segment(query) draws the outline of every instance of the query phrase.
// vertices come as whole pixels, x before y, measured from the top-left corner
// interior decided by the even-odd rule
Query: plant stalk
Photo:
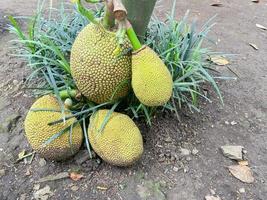
[[[137,36],[131,24],[128,20],[125,20],[126,26],[126,32],[129,39],[132,45],[134,50],[138,50],[143,47],[142,46],[142,45]]]
[[[63,90],[59,92],[60,97],[61,99],[72,98],[76,98],[76,97],[78,93],[78,91],[73,89],[69,90]]]
[[[95,20],[95,19],[94,15],[91,11],[87,9],[82,5],[81,0],[77,0],[76,2],[78,11],[84,16],[91,22],[95,24],[99,23]]]
[[[126,8],[129,21],[130,21],[140,40],[143,41],[143,38],[144,36],[149,22],[157,0],[122,0],[122,2]]]
[[[103,26],[107,29],[108,29],[112,28],[115,24],[115,19],[113,13],[113,5],[112,0],[106,0],[105,3],[105,14],[103,20]]]

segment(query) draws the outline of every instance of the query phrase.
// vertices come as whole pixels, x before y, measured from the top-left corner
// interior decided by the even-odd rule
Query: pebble
[[[194,155],[197,155],[199,151],[195,148],[192,150],[192,154]]]
[[[242,149],[244,150],[241,151],[245,154],[247,154],[247,150]]]
[[[0,177],[4,176],[5,174],[5,170],[4,169],[0,169]]]
[[[237,122],[236,121],[232,121],[231,124],[232,125],[237,125]]]
[[[169,137],[167,137],[163,140],[167,143],[173,142],[172,141],[171,137],[167,136]]]
[[[20,200],[26,200],[27,196],[27,194],[22,194],[19,199]]]
[[[79,187],[77,186],[72,186],[71,189],[73,191],[78,191],[79,189]]]
[[[167,182],[163,180],[159,182],[160,186],[165,188],[167,186]]]
[[[179,168],[177,167],[173,167],[173,171],[178,172],[179,170]]]
[[[186,157],[186,161],[191,161],[192,160],[191,157],[187,156],[189,157]]]
[[[215,190],[211,189],[210,188],[210,192],[213,196],[214,195],[216,194]]]
[[[182,156],[186,156],[190,155],[191,151],[190,153],[190,150],[183,148],[181,148],[180,151]]]
[[[13,80],[13,84],[16,85],[20,82],[17,80]]]
[[[245,193],[245,188],[240,188],[239,191],[241,193]]]
[[[218,196],[214,196],[208,195],[206,197],[205,195],[205,200],[220,200],[222,199]]]
[[[46,165],[46,160],[44,158],[40,158],[39,164],[42,168],[43,167]]]
[[[243,156],[242,151],[244,147],[242,146],[226,145],[225,146],[221,146],[221,148],[223,155],[231,159],[236,160],[243,160]]]
[[[184,171],[184,173],[190,172],[189,171],[189,170],[186,166],[183,171]]]
[[[35,184],[33,188],[35,190],[39,190],[40,188],[40,184]]]

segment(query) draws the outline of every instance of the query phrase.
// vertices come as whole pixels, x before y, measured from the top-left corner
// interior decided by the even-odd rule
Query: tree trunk
[[[142,41],[142,37],[143,37],[145,33],[152,14],[155,4],[157,0],[122,0],[123,3],[127,10],[128,14],[128,18],[132,25],[136,33],[141,41]]]

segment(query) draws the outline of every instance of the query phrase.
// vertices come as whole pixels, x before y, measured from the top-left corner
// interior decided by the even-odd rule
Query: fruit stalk
[[[139,40],[130,22],[128,21],[127,16],[127,11],[123,4],[122,4],[121,0],[113,0],[114,8],[114,15],[117,21],[118,21],[119,27],[121,29],[126,29],[126,32],[129,39],[132,45],[134,50],[137,50],[141,48],[142,46],[142,45]]]
[[[142,48],[142,45],[137,36],[131,24],[128,20],[125,20],[126,26],[126,32],[129,39],[133,47],[134,52],[135,51],[138,50]]]
[[[113,13],[114,6],[113,5],[113,0],[106,0],[105,3],[105,14],[103,20],[103,26],[107,29],[108,29],[112,28],[115,24],[115,19]]]
[[[128,12],[128,18],[132,25],[134,30],[136,31],[136,33],[141,41],[142,41],[147,28],[149,22],[157,0],[134,0],[136,1],[130,0],[122,0],[122,2],[126,8],[126,9]]]
[[[77,94],[78,96],[78,91],[73,89],[71,90],[63,90],[59,92],[60,97],[61,99],[72,98],[76,98]]]

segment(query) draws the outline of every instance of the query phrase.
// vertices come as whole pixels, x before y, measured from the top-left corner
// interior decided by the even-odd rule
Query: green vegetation
[[[214,77],[212,73],[217,73],[206,59],[212,52],[202,46],[203,41],[207,38],[207,35],[213,25],[210,19],[197,33],[195,23],[189,25],[187,21],[188,12],[180,21],[175,20],[174,12],[175,4],[171,13],[165,21],[153,17],[149,25],[148,30],[143,39],[144,43],[158,53],[171,73],[174,84],[171,100],[163,106],[159,107],[148,107],[140,103],[132,91],[128,96],[115,102],[108,102],[98,105],[81,96],[78,92],[72,93],[78,89],[70,73],[70,64],[69,64],[71,48],[78,33],[89,23],[88,19],[76,11],[65,10],[64,5],[57,9],[49,8],[50,16],[45,16],[43,8],[42,3],[37,10],[36,16],[28,19],[28,26],[27,30],[22,30],[18,23],[17,18],[9,17],[11,24],[9,28],[10,32],[16,34],[18,39],[12,41],[14,45],[15,55],[25,59],[32,71],[27,80],[27,88],[33,89],[35,96],[40,96],[51,93],[54,93],[60,103],[61,111],[64,114],[64,102],[65,98],[72,99],[71,114],[67,116],[63,115],[62,119],[50,123],[50,125],[56,124],[72,118],[76,117],[82,125],[87,147],[90,153],[87,131],[88,120],[91,115],[100,109],[108,109],[126,113],[133,118],[144,118],[149,125],[155,114],[159,113],[163,110],[168,110],[174,113],[179,118],[179,109],[186,104],[191,110],[199,111],[198,104],[201,98],[209,100],[202,88],[203,84],[210,84],[223,103],[221,94]],[[93,14],[98,18],[104,15],[104,8],[97,6]]]

